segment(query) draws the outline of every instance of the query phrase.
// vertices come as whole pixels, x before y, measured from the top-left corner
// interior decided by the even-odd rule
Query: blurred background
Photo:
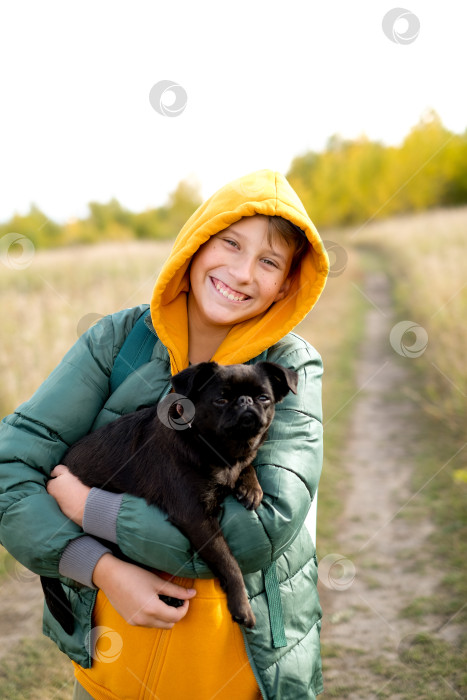
[[[10,413],[35,390],[78,336],[105,314],[148,301],[159,269],[181,227],[203,200],[228,181],[261,168],[282,171],[297,192],[326,244],[332,271],[320,301],[297,330],[321,352],[324,364],[323,390],[325,457],[318,498],[317,545],[323,617],[324,698],[465,698],[466,507],[465,402],[467,387],[467,115],[464,83],[466,10],[455,2],[415,2],[402,9],[385,2],[238,2],[232,7],[209,2],[160,5],[148,1],[59,3],[20,1],[0,8],[1,41],[0,220],[0,414]],[[0,548],[0,684],[2,697],[51,700],[71,697],[72,679],[68,659],[40,634],[41,596],[37,578]]]

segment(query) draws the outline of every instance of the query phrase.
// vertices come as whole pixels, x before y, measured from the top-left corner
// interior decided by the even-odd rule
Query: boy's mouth
[[[220,280],[214,277],[210,277],[212,283],[216,290],[223,296],[231,301],[241,302],[251,298],[250,296],[241,293],[231,288]]]

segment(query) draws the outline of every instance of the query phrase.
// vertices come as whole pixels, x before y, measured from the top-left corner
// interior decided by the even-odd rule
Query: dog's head
[[[218,446],[220,440],[227,446],[231,441],[248,443],[249,447],[256,449],[265,438],[267,430],[274,416],[275,404],[281,401],[289,391],[296,393],[298,380],[297,373],[280,365],[269,362],[261,362],[251,365],[237,365],[223,366],[213,362],[204,362],[191,366],[172,377],[172,384],[175,392],[184,396],[192,403],[193,424],[204,438]],[[183,403],[178,406],[179,413],[183,412]]]

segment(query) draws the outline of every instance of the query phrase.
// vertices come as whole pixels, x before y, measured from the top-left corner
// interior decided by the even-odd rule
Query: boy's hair
[[[304,232],[297,226],[288,220],[279,216],[267,215],[268,223],[268,231],[267,233],[269,245],[272,245],[275,237],[277,236],[286,243],[288,247],[294,247],[294,252],[288,277],[292,277],[298,267],[304,252],[308,249],[309,243]]]

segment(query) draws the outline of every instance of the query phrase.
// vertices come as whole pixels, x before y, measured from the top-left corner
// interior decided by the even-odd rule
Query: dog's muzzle
[[[261,420],[256,411],[250,408],[249,404],[241,407],[239,413],[238,417],[237,426],[241,429],[249,431],[252,434],[256,433],[262,426]]]

